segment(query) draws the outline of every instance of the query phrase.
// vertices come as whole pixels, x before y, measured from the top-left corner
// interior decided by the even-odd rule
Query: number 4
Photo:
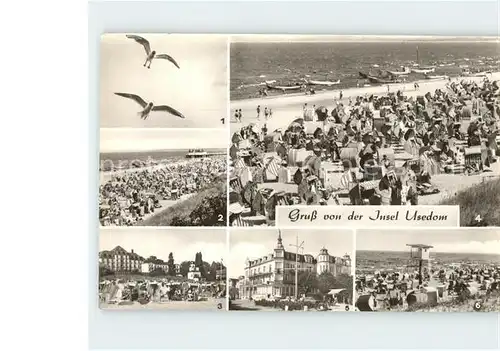
[[[475,219],[478,223],[479,222],[482,220],[480,215],[477,215]]]

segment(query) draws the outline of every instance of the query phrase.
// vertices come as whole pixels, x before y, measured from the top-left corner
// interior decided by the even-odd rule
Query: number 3
[[[222,222],[224,217],[222,216],[224,215],[220,214],[218,216],[218,221],[221,222]]]

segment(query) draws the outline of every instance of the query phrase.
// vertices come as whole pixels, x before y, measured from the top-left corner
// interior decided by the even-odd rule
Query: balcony
[[[256,272],[252,274],[248,277],[257,277],[267,275],[271,275],[274,273],[272,272]]]

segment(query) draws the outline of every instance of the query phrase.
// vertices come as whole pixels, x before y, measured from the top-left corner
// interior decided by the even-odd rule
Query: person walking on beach
[[[416,83],[415,81],[414,86],[415,91],[417,91],[419,88],[419,86],[417,82]]]
[[[343,96],[343,94],[342,89],[339,94],[339,100],[342,100]]]
[[[269,112],[269,119],[273,118],[272,117],[272,110],[270,107]]]
[[[260,105],[258,105],[257,108],[256,112],[257,110],[257,120],[261,119],[260,118],[260,114],[261,108],[260,110]]]

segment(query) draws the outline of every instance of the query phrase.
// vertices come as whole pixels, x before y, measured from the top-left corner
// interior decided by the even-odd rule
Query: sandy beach
[[[273,114],[272,118],[267,121],[267,127],[270,132],[278,128],[286,128],[295,118],[302,118],[304,104],[320,106],[324,106],[331,110],[334,98],[338,100],[340,89],[331,91],[323,91],[317,90],[315,95],[306,95],[303,93],[293,93],[256,99],[252,99],[231,101],[231,119],[230,128],[232,133],[238,130],[244,125],[254,123],[261,125],[264,120],[263,111],[265,106],[272,109]],[[433,92],[437,89],[444,90],[447,80],[442,79],[440,80],[424,80],[418,81],[420,88],[416,91],[414,87],[414,82],[389,84],[390,92],[403,91],[405,95],[414,97],[420,95],[424,95],[428,92]],[[342,101],[346,104],[349,97],[362,96],[366,94],[382,95],[387,93],[387,85],[365,87],[344,89]],[[458,81],[463,80],[480,82],[485,78],[481,77],[465,77],[461,78],[453,78],[452,81]],[[237,123],[234,119],[234,112],[237,108],[242,110],[242,123]],[[500,80],[500,72],[493,72],[488,78],[491,80]],[[259,104],[261,107],[261,115],[260,122],[256,117],[256,109]]]
[[[338,99],[340,90],[333,91],[317,91],[315,95],[293,94],[278,96],[267,97],[260,99],[237,100],[231,102],[231,134],[237,131],[242,127],[251,123],[261,126],[264,120],[263,113],[264,107],[272,108],[273,117],[266,122],[269,133],[279,128],[283,130],[296,118],[302,118],[304,102],[309,105],[324,106],[330,110],[333,106],[333,99]],[[441,191],[437,194],[423,196],[419,197],[419,204],[426,205],[431,205],[439,203],[446,198],[454,195],[458,191],[465,189],[489,179],[493,176],[500,176],[500,164],[498,162],[491,165],[491,172],[468,176],[463,174],[459,175],[441,174],[433,176],[432,181]],[[401,90],[408,96],[414,96],[424,95],[428,92],[433,92],[437,89],[445,90],[448,80],[423,80],[418,82],[420,86],[416,91],[414,87],[414,82],[402,84],[390,84],[390,92]],[[382,95],[387,93],[387,85],[343,89],[343,104],[347,104],[348,98],[368,94]],[[272,188],[278,191],[297,192],[297,184],[269,183],[259,184],[259,188]],[[463,80],[481,82],[484,77],[465,77],[463,78],[453,78],[452,81],[458,81]],[[234,120],[234,109],[242,109],[242,124]],[[494,80],[500,80],[500,72],[494,72],[487,78]],[[261,105],[261,113],[260,122],[256,117],[256,106]],[[349,198],[339,198],[341,204],[349,204]],[[330,199],[327,204],[334,205],[334,200]],[[339,188],[341,174],[339,172],[338,177]],[[463,128],[467,128],[467,123],[463,123]]]
[[[143,305],[137,302],[134,302],[120,305],[114,304],[109,304],[101,303],[100,308],[108,310],[188,310],[195,311],[199,310],[216,311],[226,311],[226,299],[222,299],[209,299],[206,301],[198,301],[194,302],[190,301],[166,301],[161,303],[153,302]]]

